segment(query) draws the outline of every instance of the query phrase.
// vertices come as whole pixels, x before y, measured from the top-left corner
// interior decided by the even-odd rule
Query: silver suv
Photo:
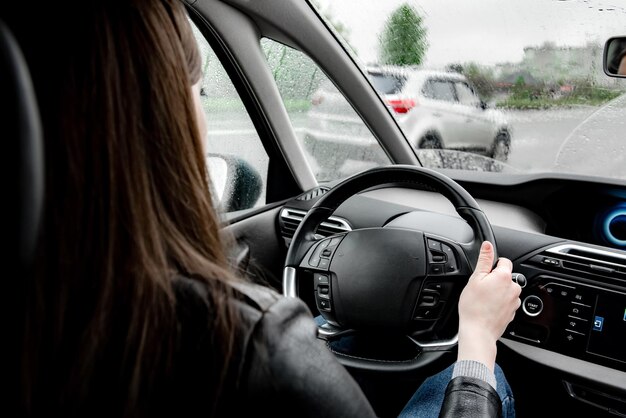
[[[510,128],[503,113],[486,105],[476,93],[474,88],[464,75],[454,72],[435,71],[400,67],[369,67],[366,72],[372,84],[392,111],[403,131],[413,147],[422,148],[450,149],[476,152],[501,161],[507,161],[511,144]],[[322,148],[325,155],[316,158],[322,165],[329,161],[329,149],[335,161],[343,155],[355,155],[355,148],[360,150],[357,154],[376,161],[378,156],[367,151],[374,148],[372,134],[368,132],[352,109],[347,109],[347,102],[329,81],[324,84],[314,93],[305,138],[306,149],[315,157]]]

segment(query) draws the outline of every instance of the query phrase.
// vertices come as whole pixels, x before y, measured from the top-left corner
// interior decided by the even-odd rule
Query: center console
[[[574,246],[561,246],[534,254],[524,260],[518,268],[530,279],[521,296],[522,306],[505,332],[506,337],[574,357],[626,371],[626,258],[622,261],[620,254],[594,252]]]

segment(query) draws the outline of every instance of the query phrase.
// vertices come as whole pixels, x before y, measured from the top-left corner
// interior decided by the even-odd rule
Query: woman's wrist
[[[495,368],[495,362],[497,351],[496,340],[487,332],[478,328],[474,329],[466,327],[460,327],[459,333],[458,354],[457,361],[468,360],[478,361],[483,364],[493,372]]]

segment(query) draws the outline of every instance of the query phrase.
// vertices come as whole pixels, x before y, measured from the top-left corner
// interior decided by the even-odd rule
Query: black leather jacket
[[[317,328],[307,307],[301,300],[294,298],[285,298],[266,288],[250,284],[238,284],[234,287],[243,296],[241,300],[234,301],[244,323],[240,345],[242,363],[235,378],[230,381],[238,387],[233,392],[224,392],[228,398],[227,407],[222,406],[220,416],[251,416],[346,417],[376,417],[375,413],[359,386],[321,340],[316,338]],[[458,376],[448,384],[441,416],[458,417],[478,417],[499,416],[501,404],[498,394],[490,385],[482,380]],[[175,286],[179,305],[185,307],[185,313],[181,319],[183,324],[200,311],[196,308],[206,304],[206,292],[201,285],[191,279],[180,279]],[[195,330],[192,340],[199,341]]]

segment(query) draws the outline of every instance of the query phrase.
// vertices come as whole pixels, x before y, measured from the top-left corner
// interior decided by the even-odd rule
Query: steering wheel
[[[420,354],[412,359],[397,362],[342,355],[335,352],[343,363],[356,368],[382,370],[404,370],[417,369],[441,356],[441,352],[451,349],[457,344],[458,335],[442,339],[421,340],[420,336],[427,335],[441,325],[457,305],[460,292],[474,269],[482,242],[486,240],[492,242],[497,261],[496,243],[491,225],[473,197],[457,183],[445,175],[429,169],[404,164],[366,170],[347,179],[332,188],[309,211],[294,234],[287,254],[283,278],[283,289],[286,296],[299,297],[302,277],[313,275],[315,304],[326,322],[319,326],[318,337],[331,342],[351,332],[367,332],[375,335],[404,334],[418,346]],[[468,242],[458,242],[444,237],[407,228],[391,226],[359,229],[321,239],[315,233],[320,224],[328,219],[342,203],[355,194],[374,187],[383,185],[432,190],[444,195],[473,230],[473,238]]]

